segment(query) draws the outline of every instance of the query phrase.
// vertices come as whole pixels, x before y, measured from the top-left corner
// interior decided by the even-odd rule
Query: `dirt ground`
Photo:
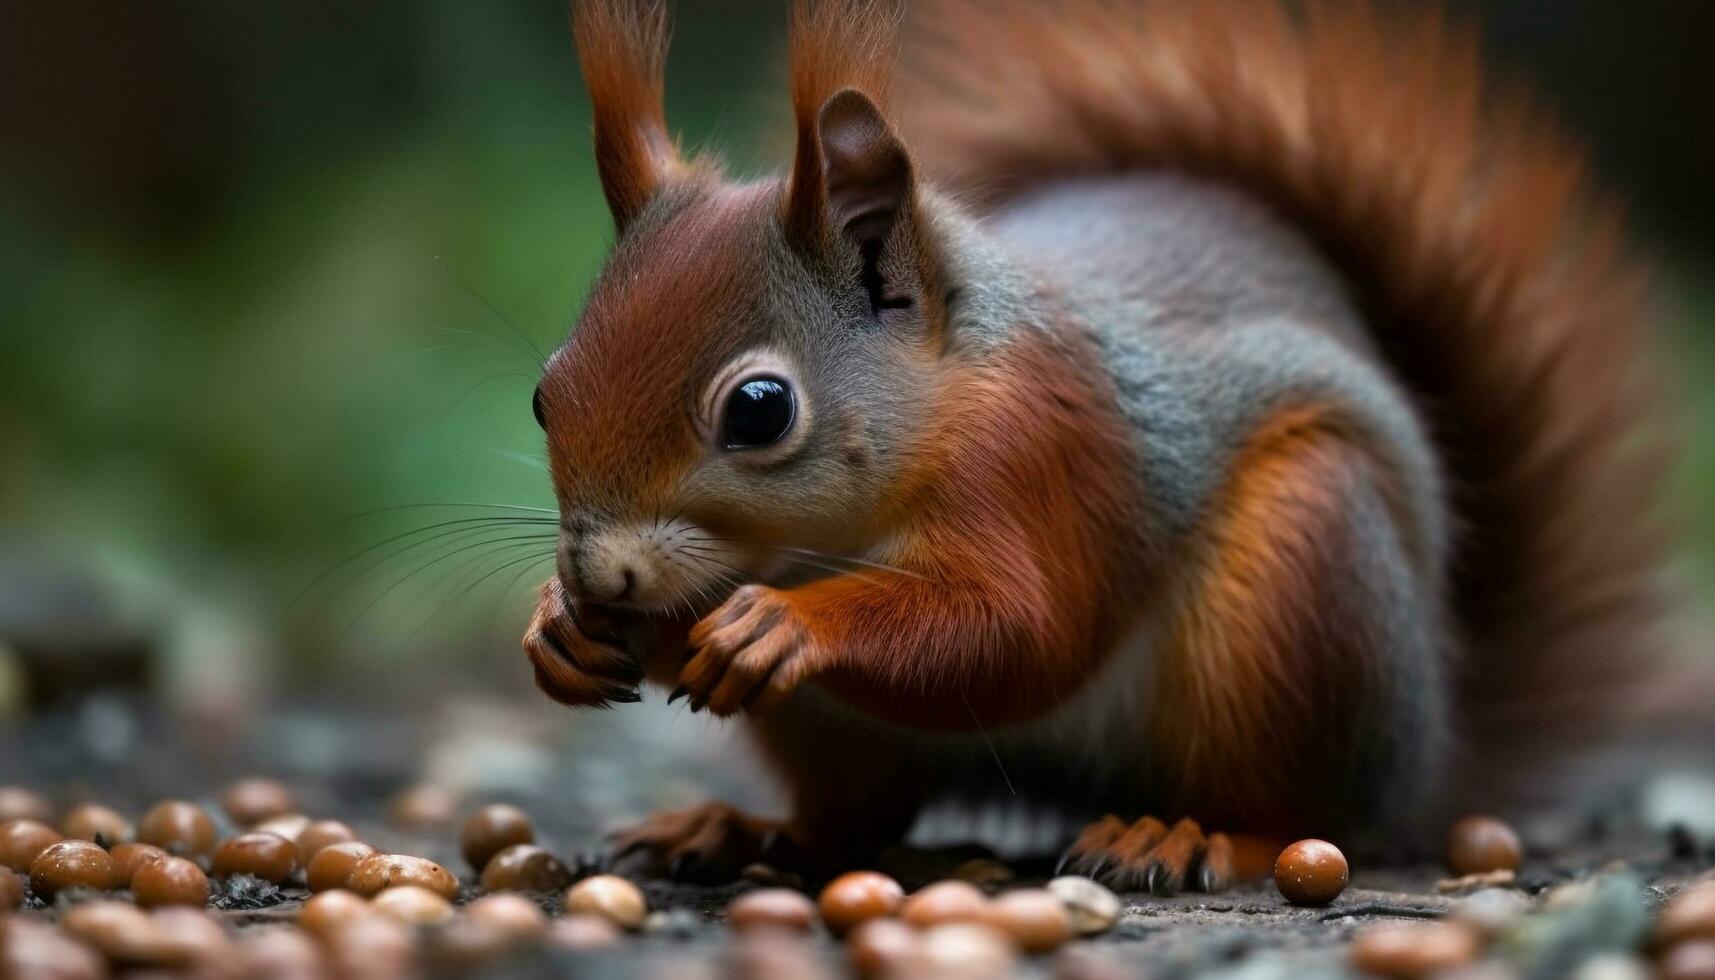
[[[474,874],[457,854],[457,819],[407,829],[388,817],[389,799],[421,777],[411,769],[413,737],[408,725],[380,725],[372,731],[375,750],[359,758],[306,765],[303,744],[293,743],[297,759],[248,759],[249,751],[154,729],[158,722],[122,705],[109,705],[107,718],[79,714],[44,718],[0,737],[0,782],[30,786],[64,804],[85,800],[104,802],[134,816],[159,797],[187,795],[218,813],[215,798],[228,779],[241,774],[280,775],[297,789],[306,814],[343,819],[382,849],[430,857],[460,874],[463,901],[476,894]],[[1563,976],[1596,951],[1636,948],[1649,914],[1679,888],[1715,869],[1715,839],[1707,835],[1709,781],[1683,776],[1640,778],[1608,795],[1584,799],[1545,828],[1525,828],[1532,847],[1516,879],[1503,885],[1544,910],[1493,950],[1494,976]],[[1267,883],[1244,885],[1218,895],[1120,895],[1125,911],[1114,929],[1050,955],[1021,960],[1021,976],[1266,978],[1345,975],[1345,947],[1355,932],[1375,922],[1442,918],[1473,888],[1449,889],[1446,870],[1430,864],[1383,866],[1355,863],[1351,885],[1330,907],[1314,909],[1292,907]],[[643,878],[654,914],[646,931],[615,949],[595,952],[524,952],[482,971],[497,976],[719,977],[742,971],[745,955],[723,920],[724,905],[755,882],[709,888]],[[495,797],[522,805],[536,820],[539,840],[585,871],[604,867],[600,829],[611,824],[611,793],[594,792],[585,784],[544,783],[538,791],[465,798],[460,814]],[[308,892],[239,878],[217,887],[211,905],[237,930],[291,919]],[[882,865],[909,889],[943,876],[974,852],[901,850]],[[833,976],[847,975],[839,942],[819,932],[804,949],[803,970],[818,964]],[[1009,887],[1041,883],[1051,870],[1044,860],[1013,859]],[[280,724],[366,725],[344,709],[332,709]],[[1589,880],[1601,883],[1578,903],[1544,901],[1563,886]],[[27,914],[52,918],[57,910],[32,898]],[[557,912],[558,896],[542,896],[544,909]],[[626,780],[623,766],[603,778]]]

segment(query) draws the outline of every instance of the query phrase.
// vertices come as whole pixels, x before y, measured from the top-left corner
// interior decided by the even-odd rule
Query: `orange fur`
[[[1459,679],[1462,730],[1493,760],[1496,748],[1552,748],[1574,726],[1600,728],[1654,653],[1660,604],[1652,578],[1661,546],[1649,514],[1661,467],[1645,360],[1639,270],[1622,256],[1615,207],[1589,192],[1581,154],[1519,93],[1485,83],[1471,32],[1447,27],[1433,8],[1387,16],[1362,0],[1311,0],[1296,17],[1275,0],[1024,3],[947,1],[926,4],[902,98],[906,134],[925,174],[993,202],[1041,181],[1138,168],[1174,168],[1239,185],[1273,204],[1320,243],[1355,286],[1383,355],[1425,410],[1450,473],[1462,532],[1456,546],[1452,607],[1471,655]],[[1521,704],[1539,708],[1528,726],[1517,725]]]
[[[663,107],[665,65],[668,30],[665,0],[575,0],[572,7],[573,34],[594,115],[596,161],[603,188],[617,223],[623,228],[678,168],[678,154],[666,126]]]

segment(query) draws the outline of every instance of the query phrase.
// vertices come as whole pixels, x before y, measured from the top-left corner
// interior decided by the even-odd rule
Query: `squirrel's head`
[[[569,338],[550,359],[535,397],[561,513],[560,577],[574,599],[660,612],[705,607],[743,581],[762,581],[823,565],[825,552],[861,548],[881,535],[910,474],[913,438],[926,411],[942,337],[945,298],[908,156],[881,109],[894,16],[882,4],[826,3],[793,11],[793,98],[798,128],[795,160],[786,175],[753,183],[730,183],[708,162],[682,160],[665,128],[661,102],[665,20],[659,3],[595,0],[576,5],[575,34],[594,109],[596,160],[618,231],[616,246]]]

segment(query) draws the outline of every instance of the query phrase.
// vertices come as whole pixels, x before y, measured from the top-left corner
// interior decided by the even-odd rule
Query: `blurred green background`
[[[167,688],[188,703],[357,684],[406,699],[424,687],[468,682],[523,690],[529,679],[517,643],[548,546],[504,525],[453,525],[465,533],[377,562],[409,537],[341,566],[341,559],[416,527],[505,512],[416,505],[464,502],[552,506],[529,402],[539,354],[562,338],[611,237],[588,146],[588,115],[559,2],[176,2],[115,3],[7,3],[0,20],[0,536],[0,641],[27,646],[56,631],[138,636],[161,656]],[[1715,5],[1689,0],[1497,0],[1459,5],[1482,24],[1499,63],[1529,78],[1572,127],[1587,134],[1608,181],[1630,201],[1641,245],[1658,262],[1663,345],[1686,400],[1685,452],[1668,505],[1685,529],[1685,575],[1708,597],[1715,545],[1715,201],[1706,184],[1715,167],[1715,122],[1704,65]],[[784,150],[783,3],[679,3],[669,81],[669,118],[690,145],[718,148],[740,173],[771,167]]]

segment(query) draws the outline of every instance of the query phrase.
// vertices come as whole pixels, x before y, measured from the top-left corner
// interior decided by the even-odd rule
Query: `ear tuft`
[[[873,101],[859,90],[847,88],[836,93],[822,106],[817,121],[827,205],[834,228],[861,246],[878,244],[886,237],[909,202],[912,191],[912,172],[908,155]]]
[[[602,186],[616,224],[621,231],[651,199],[678,166],[678,154],[666,127],[663,109],[664,70],[668,32],[665,0],[575,0],[572,9],[573,32],[581,67],[592,102],[596,158]]]

